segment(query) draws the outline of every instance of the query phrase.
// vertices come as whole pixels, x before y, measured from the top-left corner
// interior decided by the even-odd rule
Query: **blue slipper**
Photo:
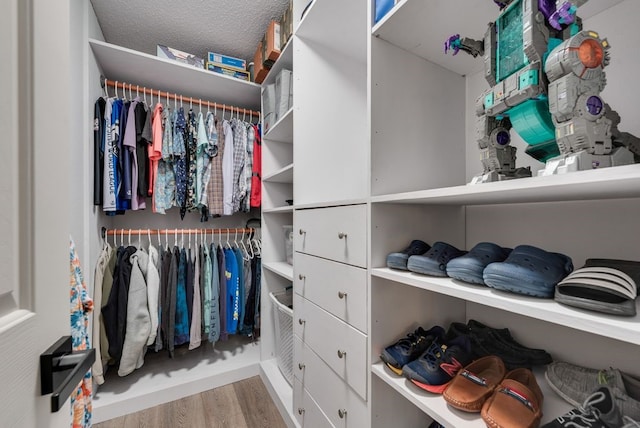
[[[408,258],[407,267],[410,271],[421,274],[444,277],[446,276],[446,267],[450,260],[463,255],[466,254],[466,251],[462,251],[451,245],[443,242],[436,242],[429,251],[422,255],[415,255]]]
[[[387,267],[395,269],[407,270],[407,261],[410,256],[423,254],[429,250],[430,246],[426,243],[420,240],[413,240],[407,248],[400,252],[394,252],[387,255],[386,261]]]
[[[485,284],[490,287],[515,293],[545,298],[553,298],[555,286],[573,270],[572,260],[564,254],[548,252],[537,247],[526,245],[519,245],[513,250],[504,262],[491,263],[484,270],[483,277]]]
[[[474,246],[467,254],[452,260],[446,265],[446,272],[449,277],[470,283],[484,285],[483,272],[486,266],[491,263],[504,261],[508,256],[512,249],[501,247],[493,243],[485,242],[481,242]]]

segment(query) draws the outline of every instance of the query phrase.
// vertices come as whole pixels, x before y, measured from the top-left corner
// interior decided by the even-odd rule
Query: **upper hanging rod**
[[[260,118],[260,113],[261,112],[229,105],[206,101],[199,98],[188,97],[177,94],[150,88],[143,87],[124,82],[110,80],[101,75],[101,85],[104,89],[107,85],[114,88],[121,88],[126,91],[128,89],[130,93],[135,90],[137,94],[141,92],[152,96],[157,95],[158,99],[165,98],[171,98],[182,103],[185,101],[194,104],[211,108],[226,110],[239,114],[254,116]]]
[[[123,228],[113,229],[107,229],[102,227],[103,236],[132,235],[163,234],[177,234],[175,233],[186,234],[190,233],[197,234],[207,234],[248,233],[252,233],[256,231],[256,228],[218,228],[214,229],[210,228],[186,229],[127,229]]]

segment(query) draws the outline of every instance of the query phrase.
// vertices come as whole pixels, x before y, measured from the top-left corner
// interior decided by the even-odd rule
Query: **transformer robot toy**
[[[476,103],[476,138],[480,148],[483,173],[474,177],[470,184],[497,181],[531,176],[530,168],[516,168],[516,147],[511,146],[510,129],[514,129],[529,146],[524,152],[547,165],[537,175],[546,175],[628,164],[640,161],[640,138],[618,131],[620,116],[599,97],[606,83],[604,68],[609,62],[609,43],[594,31],[583,31],[580,18],[576,16],[576,9],[588,0],[565,2],[558,8],[555,0],[493,0],[501,11],[497,20],[489,24],[483,40],[475,40],[454,35],[445,42],[445,53],[451,50],[455,56],[459,51],[484,58],[485,77],[491,88],[480,96]]]

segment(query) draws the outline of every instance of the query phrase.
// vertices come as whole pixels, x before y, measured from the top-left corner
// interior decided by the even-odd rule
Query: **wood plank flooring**
[[[245,428],[287,428],[285,424],[262,381],[258,375],[251,378],[158,406],[93,425],[96,428],[173,428],[180,427]]]

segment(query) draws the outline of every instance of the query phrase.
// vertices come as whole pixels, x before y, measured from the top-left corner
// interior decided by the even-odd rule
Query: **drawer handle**
[[[305,411],[305,409],[303,408],[298,408],[297,410],[299,415],[302,415]]]
[[[338,238],[341,239],[347,238],[347,234],[342,232],[341,232],[339,233],[338,234]]]
[[[298,366],[299,370],[303,370],[305,368],[305,364],[301,363],[298,363]]]
[[[346,351],[338,350],[337,353],[338,357],[342,359],[342,358],[346,357],[347,352]]]
[[[345,292],[339,291],[338,293],[338,297],[341,299],[345,299],[343,298],[347,297],[347,293]]]
[[[300,325],[303,325],[306,321],[301,318],[300,317],[298,321]]]
[[[301,274],[298,275],[300,281],[301,280],[305,280],[306,278],[306,276]]]
[[[347,410],[345,409],[339,409],[338,412],[339,417],[342,419],[344,419],[345,418],[347,414]]]
[[[306,231],[302,229],[299,229],[299,234],[302,235],[306,234]]]

